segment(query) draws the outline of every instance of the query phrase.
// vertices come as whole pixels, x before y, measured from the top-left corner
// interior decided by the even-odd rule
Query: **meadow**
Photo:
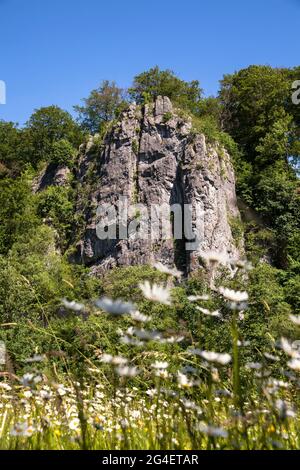
[[[49,326],[45,334],[52,335],[57,345],[56,357],[40,350],[27,359],[23,376],[2,370],[0,385],[0,449],[91,449],[154,449],[182,450],[259,449],[298,449],[300,444],[300,427],[298,410],[300,358],[297,341],[282,337],[269,340],[269,350],[251,352],[251,347],[241,333],[249,302],[248,292],[215,285],[212,281],[209,291],[188,295],[186,300],[192,307],[197,329],[202,329],[208,319],[212,330],[214,323],[226,323],[228,350],[206,350],[198,330],[197,342],[192,337],[187,340],[178,323],[177,332],[151,328],[155,309],[148,315],[139,311],[134,303],[128,300],[112,300],[104,296],[87,306],[79,302],[62,299],[63,305],[75,316],[89,308],[89,317],[84,321],[89,322],[92,317],[111,321],[116,339],[113,345],[113,352],[94,347],[93,355],[88,357],[78,350],[80,358],[77,368],[70,368],[68,355],[63,351],[62,343],[67,343]],[[167,279],[163,284],[141,282],[138,288],[150,306],[163,305],[166,313],[174,302],[172,285],[182,274],[157,263],[156,268]],[[205,261],[214,269],[224,262],[223,255],[208,253]],[[246,263],[234,267],[231,283],[240,270],[246,276],[251,267]],[[300,316],[290,315],[289,319],[295,331],[300,329]],[[241,360],[243,349],[248,348],[250,356],[261,359],[247,362]],[[220,309],[207,308],[213,298],[220,298]],[[106,334],[99,322],[100,336]],[[96,319],[92,328],[98,328]]]

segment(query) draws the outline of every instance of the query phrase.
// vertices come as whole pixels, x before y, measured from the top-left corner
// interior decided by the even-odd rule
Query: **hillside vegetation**
[[[210,449],[299,448],[300,441],[298,412],[300,356],[299,344],[300,306],[300,197],[299,174],[300,137],[300,106],[292,103],[292,83],[300,77],[300,68],[276,69],[266,66],[253,66],[222,78],[218,96],[205,98],[198,81],[184,82],[172,72],[155,68],[136,76],[130,89],[122,90],[113,82],[105,81],[75,108],[77,119],[55,105],[36,110],[23,128],[12,122],[0,122],[0,339],[3,351],[0,378],[0,447],[33,449],[112,448]],[[133,100],[142,108],[158,96],[168,96],[183,116],[192,117],[193,132],[203,132],[210,142],[219,142],[229,151],[235,168],[242,221],[232,220],[232,231],[238,239],[244,236],[247,262],[232,261],[234,275],[228,271],[221,254],[203,254],[203,269],[186,279],[177,272],[161,266],[139,266],[113,269],[102,278],[92,277],[87,267],[69,262],[81,221],[75,213],[76,194],[79,190],[76,175],[79,145],[88,141],[90,134],[96,134],[100,146],[108,130]],[[39,192],[32,191],[36,180],[48,164],[70,168],[68,186],[50,186]],[[215,284],[206,281],[209,267],[216,271]]]

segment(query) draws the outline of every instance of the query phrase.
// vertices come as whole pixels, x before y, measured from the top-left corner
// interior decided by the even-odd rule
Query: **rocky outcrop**
[[[167,97],[159,97],[153,105],[147,105],[142,109],[133,103],[107,134],[102,145],[97,138],[81,147],[78,174],[80,185],[77,209],[85,218],[82,236],[77,246],[76,260],[92,267],[93,272],[99,273],[111,267],[123,265],[148,264],[157,261],[171,266],[175,265],[187,273],[201,267],[200,252],[210,250],[223,251],[234,257],[239,257],[240,251],[232,235],[231,220],[239,218],[235,190],[235,177],[228,153],[218,145],[210,145],[204,136],[193,131],[191,119],[179,116]],[[115,236],[105,237],[105,233],[113,234],[115,229]],[[114,209],[116,217],[111,215],[110,208]],[[181,225],[183,237],[179,234]]]
[[[65,186],[69,183],[71,172],[70,168],[64,165],[57,165],[53,163],[49,163],[34,181],[33,184],[33,192],[39,192],[46,189],[50,186]]]

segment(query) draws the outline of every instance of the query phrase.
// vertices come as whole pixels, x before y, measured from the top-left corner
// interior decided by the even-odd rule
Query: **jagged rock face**
[[[82,146],[78,175],[83,192],[88,193],[89,209],[84,210],[85,205],[79,197],[77,211],[84,211],[85,221],[84,233],[78,245],[77,260],[93,267],[93,272],[100,273],[110,267],[126,265],[147,264],[159,261],[171,266],[175,265],[188,273],[200,267],[199,251],[213,250],[226,252],[234,257],[239,257],[240,253],[233,238],[229,220],[239,217],[235,192],[235,177],[228,153],[223,149],[207,145],[204,135],[192,133],[192,121],[179,117],[168,98],[158,97],[154,105],[148,105],[142,110],[134,104],[121,116],[120,120],[106,136],[103,146],[97,149],[91,140],[87,146]],[[129,228],[129,237],[119,235],[112,239],[100,239],[98,230],[99,222],[103,224],[103,219],[98,220],[96,216],[96,208],[107,204],[120,209],[120,198],[128,202],[128,221],[125,220],[124,211],[116,211],[120,219],[119,232]],[[192,234],[184,233],[182,239],[176,235],[180,224],[189,226]],[[148,239],[142,238],[134,228],[134,223],[140,227],[148,229]],[[175,204],[177,210],[173,213],[167,213],[169,208]],[[145,220],[145,209],[151,217],[151,221]],[[159,215],[164,216],[163,221],[159,223]],[[190,224],[185,223],[190,213]],[[156,235],[151,232],[156,228]],[[160,226],[160,236],[157,231]],[[162,230],[165,236],[161,236]]]

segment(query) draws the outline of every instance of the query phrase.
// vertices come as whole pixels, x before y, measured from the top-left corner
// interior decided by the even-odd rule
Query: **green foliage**
[[[229,222],[231,229],[232,235],[236,245],[239,248],[241,248],[243,242],[244,236],[244,231],[243,224],[240,218],[241,217],[229,217]]]
[[[171,112],[168,112],[164,114],[163,117],[163,122],[166,123],[171,120],[173,116]]]
[[[65,140],[66,139],[62,139],[58,141],[53,143],[51,150],[50,161],[56,165],[59,166],[66,166],[71,167],[74,163],[74,157],[75,155],[74,148],[69,141]]]
[[[34,207],[33,196],[30,185],[31,181],[30,174],[26,173],[21,177],[14,180],[10,178],[0,180],[0,254],[6,254],[12,246],[15,240],[19,237],[28,232],[32,227],[36,227],[39,222],[36,216]]]
[[[228,131],[238,144],[241,152],[235,160],[236,172],[238,176],[237,187],[239,194],[245,202],[257,210],[261,215],[268,228],[274,232],[276,246],[272,247],[273,259],[279,267],[287,268],[289,257],[298,258],[299,252],[297,247],[299,227],[299,202],[298,191],[299,183],[297,179],[295,169],[300,155],[297,151],[299,140],[299,111],[297,106],[291,104],[291,87],[295,77],[296,69],[277,69],[267,66],[252,66],[229,76],[225,76],[221,84],[220,99],[222,106],[222,113],[221,117],[224,128]]]
[[[155,99],[157,96],[167,96],[176,104],[182,108],[187,109],[193,112],[196,110],[200,100],[202,91],[199,86],[199,81],[186,82],[180,79],[170,70],[160,70],[158,66],[157,66],[136,76],[132,86],[129,90],[130,97],[138,103],[145,103]]]
[[[139,146],[137,140],[133,140],[132,143],[132,150],[136,155],[138,154]]]
[[[21,132],[15,124],[11,122],[0,121],[0,178],[4,177],[11,174],[18,172],[21,163],[19,157],[19,149],[21,142],[20,136]]]
[[[78,125],[75,123],[70,114],[56,106],[49,106],[51,107],[42,108],[38,110],[32,115],[27,124],[26,134],[28,139],[27,158],[31,163],[35,165],[40,161],[50,161],[54,153],[59,153],[66,152],[66,147],[77,149],[83,140],[83,134]]]
[[[73,192],[70,188],[50,186],[45,190],[39,194],[38,194],[36,203],[37,205],[37,214],[42,218],[46,218],[57,231],[60,238],[60,244],[63,248],[71,235],[71,229],[73,224],[74,208],[74,197]]]
[[[122,110],[126,105],[123,96],[122,89],[118,88],[115,82],[110,82],[105,79],[97,89],[92,90],[88,98],[83,99],[84,106],[75,106],[74,109],[79,115],[79,121],[84,129],[87,129],[90,133],[95,133],[100,131],[103,124],[113,120]]]
[[[48,363],[39,366],[44,373],[58,380],[98,382],[100,377],[107,385],[107,403],[111,402],[111,393],[118,379],[123,389],[134,384],[139,396],[148,388],[160,387],[160,378],[151,373],[151,364],[156,360],[167,360],[170,364],[167,388],[177,391],[176,402],[182,404],[182,399],[194,400],[206,409],[201,419],[231,422],[233,416],[225,414],[244,398],[251,404],[254,399],[261,398],[261,383],[257,384],[244,365],[251,361],[264,361],[264,351],[283,354],[275,350],[276,339],[283,335],[297,340],[296,328],[289,320],[290,313],[300,313],[300,193],[296,167],[299,155],[300,106],[292,106],[290,98],[290,81],[298,78],[299,70],[253,66],[223,79],[219,98],[202,99],[199,83],[182,81],[171,71],[160,71],[157,67],[137,76],[130,91],[130,97],[140,103],[150,103],[159,95],[168,95],[178,108],[176,112],[184,118],[192,114],[193,133],[202,132],[218,150],[220,160],[225,157],[224,148],[228,150],[236,169],[238,194],[243,204],[243,224],[238,218],[230,218],[232,233],[237,245],[241,243],[244,227],[246,253],[255,267],[247,276],[239,272],[232,279],[224,269],[215,280],[216,286],[209,299],[198,304],[188,301],[188,294],[208,294],[207,277],[204,269],[174,284],[171,306],[151,302],[143,297],[139,283],[147,281],[171,285],[171,278],[148,266],[115,268],[100,279],[91,276],[88,268],[71,265],[66,256],[73,247],[74,218],[76,190],[85,212],[91,209],[88,197],[98,163],[93,159],[83,187],[76,187],[76,180],[67,187],[50,186],[35,195],[32,190],[32,180],[36,175],[28,165],[38,168],[43,162],[75,168],[75,151],[85,135],[69,114],[54,106],[36,111],[23,130],[12,123],[0,122],[0,337],[5,342],[13,371],[19,373],[29,367],[25,359],[35,353],[46,353]],[[113,121],[126,106],[121,91],[114,83],[105,82],[77,108],[83,128],[93,132],[100,131],[90,155],[100,153],[105,134],[113,127]],[[223,388],[233,393],[230,405],[223,408],[210,396],[212,388],[221,386],[210,381],[207,365],[187,353],[190,346],[212,351],[233,353],[233,362],[226,372],[219,371]],[[112,317],[95,307],[94,299],[104,296],[134,302],[140,313],[152,317],[146,327],[128,316]],[[147,342],[143,347],[119,343],[120,333],[131,327],[145,328],[171,336],[183,335],[181,343]],[[145,376],[132,379],[118,378],[108,365],[102,366],[98,356],[104,353],[124,355],[142,370]],[[232,311],[216,289],[221,285],[249,292],[249,308],[242,313]],[[195,391],[177,386],[178,371],[187,366],[197,366],[200,385]],[[273,420],[259,423],[261,448],[271,446],[265,435],[273,424]],[[62,298],[84,302],[84,310],[79,314],[62,306]],[[229,445],[244,445],[244,438],[235,425]],[[186,255],[180,243],[175,245],[176,257],[184,266]],[[282,377],[282,356],[272,369],[275,377]],[[222,318],[208,316],[197,305],[212,311],[221,311]],[[186,430],[181,442],[191,446],[194,438]],[[237,399],[236,369],[239,373],[241,397]],[[198,437],[202,447],[209,446],[215,441]],[[133,198],[137,199],[138,173],[135,173]],[[182,416],[176,411],[180,431],[185,425]],[[157,417],[154,426],[162,426],[162,435],[166,435],[165,429]],[[162,122],[167,123],[173,115],[166,112]],[[132,151],[138,153],[138,142],[133,140]],[[97,379],[91,377],[91,369],[97,372]],[[236,340],[246,345],[237,348]],[[144,409],[149,398],[143,398]],[[154,435],[158,428],[151,428]]]

